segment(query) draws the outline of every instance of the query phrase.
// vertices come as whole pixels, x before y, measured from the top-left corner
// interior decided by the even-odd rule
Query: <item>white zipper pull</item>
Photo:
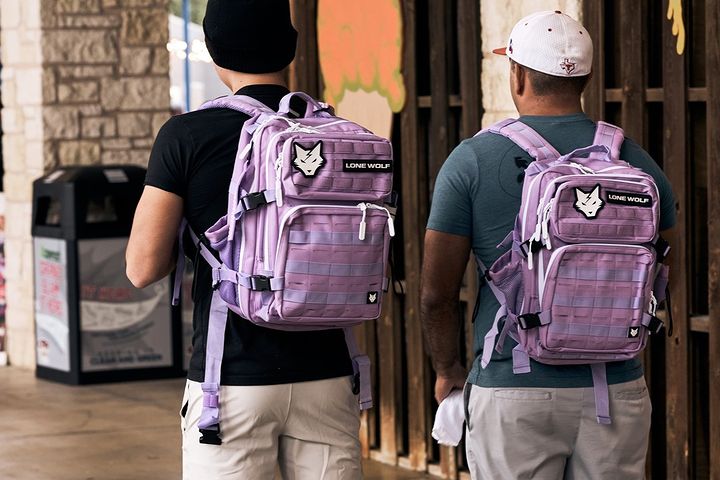
[[[569,165],[574,167],[581,171],[581,173],[586,174],[595,174],[596,172],[589,168],[585,166],[575,162],[570,162]]]
[[[657,306],[657,300],[655,296],[654,297],[654,292],[651,291],[651,295],[649,311],[650,315],[655,316],[656,316]]]
[[[357,208],[360,208],[362,212],[362,216],[359,228],[359,240],[365,240],[366,232],[366,217],[368,205],[365,203],[359,203]]]
[[[384,211],[387,215],[388,219],[387,220],[388,229],[390,237],[394,237],[395,235],[394,221],[390,212],[387,208],[370,203],[366,203],[366,208]]]
[[[528,251],[527,255],[528,263],[528,269],[532,271],[534,266],[533,257],[533,251],[532,247],[534,242],[541,242],[541,235],[542,223],[541,218],[543,214],[539,213],[538,218],[538,223],[536,224],[536,228],[528,242]]]
[[[552,207],[553,202],[551,199],[546,206],[543,212],[543,217],[541,230],[542,234],[543,241],[545,245],[549,250],[552,249],[549,232],[549,226],[550,214]]]
[[[395,236],[395,232],[394,221],[392,217],[388,211],[388,226],[389,234],[392,238],[393,237]]]
[[[282,178],[283,155],[281,150],[275,163],[275,185],[276,203],[278,207],[283,207]]]

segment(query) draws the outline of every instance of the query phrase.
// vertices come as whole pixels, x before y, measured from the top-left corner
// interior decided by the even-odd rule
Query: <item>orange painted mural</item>
[[[682,0],[669,0],[667,14],[667,19],[672,21],[672,34],[677,37],[676,46],[676,51],[678,55],[682,55],[684,53],[685,45],[685,28],[682,15]]]
[[[401,70],[402,52],[402,18],[399,0],[366,0],[350,2],[346,0],[318,0],[317,22],[319,59],[325,88],[324,99],[335,106],[338,114],[363,124],[378,134],[389,136],[392,122],[392,113],[402,110],[405,100],[405,89]]]

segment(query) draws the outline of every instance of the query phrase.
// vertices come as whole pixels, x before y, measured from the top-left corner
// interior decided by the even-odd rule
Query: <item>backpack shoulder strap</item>
[[[229,96],[219,97],[213,100],[208,101],[201,105],[200,109],[219,108],[227,108],[242,112],[251,117],[264,113],[274,114],[275,112],[261,102],[251,97],[244,95],[227,95]]]
[[[593,145],[604,145],[610,149],[611,158],[618,161],[621,148],[625,138],[623,129],[614,125],[602,121],[598,121],[595,135],[593,141]],[[590,155],[593,157],[602,156],[602,153],[595,153]]]
[[[540,161],[558,159],[560,155],[555,148],[532,128],[516,119],[510,118],[493,124],[477,134],[488,132],[504,136],[512,141],[524,150],[536,160]]]

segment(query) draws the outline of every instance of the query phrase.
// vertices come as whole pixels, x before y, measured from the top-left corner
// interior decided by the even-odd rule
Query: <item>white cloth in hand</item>
[[[464,398],[462,390],[455,389],[441,402],[436,413],[432,433],[433,438],[437,440],[440,445],[457,446],[461,440],[464,429]]]

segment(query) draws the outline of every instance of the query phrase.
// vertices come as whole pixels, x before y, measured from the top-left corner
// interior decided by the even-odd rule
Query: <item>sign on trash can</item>
[[[170,281],[166,279],[142,289],[134,288],[125,275],[125,251],[135,209],[142,191],[145,169],[133,166],[63,167],[34,182],[33,199],[33,234],[37,355],[37,377],[75,384],[178,376],[182,374],[182,354],[179,310],[170,307]]]

